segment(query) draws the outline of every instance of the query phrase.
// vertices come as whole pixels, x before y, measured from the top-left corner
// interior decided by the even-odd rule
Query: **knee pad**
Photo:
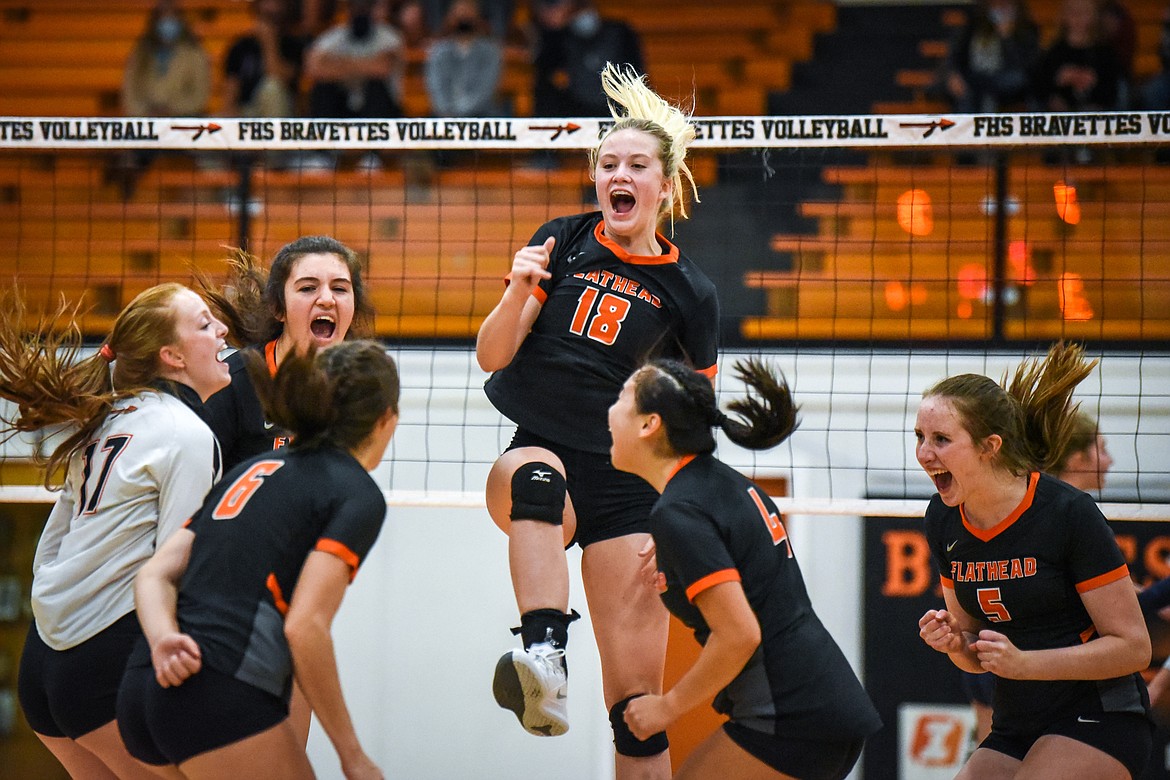
[[[668,749],[669,745],[666,732],[658,732],[643,741],[634,736],[624,719],[624,713],[628,703],[642,694],[635,694],[624,699],[616,704],[610,709],[609,718],[614,735],[614,741],[616,752],[622,755],[632,757],[648,757],[656,755]]]
[[[559,526],[563,525],[563,519],[566,495],[566,480],[553,466],[543,462],[531,461],[517,468],[512,477],[511,486],[512,509],[510,515],[510,520],[535,520]]]

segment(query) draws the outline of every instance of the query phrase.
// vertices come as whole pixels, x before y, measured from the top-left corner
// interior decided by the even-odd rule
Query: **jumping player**
[[[1067,449],[1076,410],[1069,402],[1073,389],[1094,368],[1078,346],[1057,344],[1042,361],[1026,361],[1003,386],[982,375],[966,374],[944,379],[925,392],[916,420],[917,458],[938,491],[929,504],[925,520],[928,541],[941,574],[946,609],[929,611],[919,620],[920,636],[933,649],[947,653],[959,669],[995,674],[992,729],[972,755],[957,778],[1069,777],[1138,778],[1151,755],[1152,733],[1146,687],[1138,672],[1150,664],[1151,644],[1123,556],[1102,514],[1088,494],[1045,474]]]
[[[393,360],[373,341],[352,341],[318,353],[288,355],[273,378],[260,354],[248,355],[249,370],[269,417],[294,434],[291,446],[250,459],[233,470],[212,490],[202,508],[145,566],[134,587],[145,639],[129,663],[118,699],[118,724],[132,753],[148,763],[173,763],[188,778],[253,777],[262,765],[266,778],[311,778],[313,774],[300,736],[287,717],[293,674],[339,755],[346,778],[380,778],[382,774],[360,747],[342,695],[329,628],[348,587],[379,533],[386,511],[384,496],[368,473],[378,466],[398,421],[399,378]]]
[[[485,386],[490,401],[519,427],[507,451],[496,461],[488,477],[487,499],[490,516],[509,536],[510,565],[521,621],[522,649],[507,653],[497,666],[494,690],[499,705],[512,710],[531,734],[556,735],[567,731],[564,650],[573,613],[568,610],[568,572],[564,548],[574,540],[583,547],[582,573],[602,663],[604,698],[614,725],[618,780],[634,775],[667,777],[670,770],[665,733],[643,742],[632,737],[621,716],[621,703],[634,694],[660,692],[669,618],[652,589],[640,586],[638,551],[649,541],[647,516],[658,494],[641,479],[612,469],[605,415],[629,374],[651,356],[683,357],[712,378],[716,372],[718,311],[715,288],[696,265],[657,230],[664,216],[684,215],[683,177],[695,187],[684,157],[695,132],[686,115],[651,92],[639,75],[607,65],[601,79],[617,120],[590,156],[600,212],[556,219],[544,225],[514,257],[509,286],[478,332],[477,355],[481,368],[495,372]]]
[[[756,360],[736,364],[737,375],[756,393],[729,405],[748,422],[728,418],[717,406],[715,393],[706,377],[676,361],[655,360],[632,375],[609,411],[613,466],[642,476],[661,494],[650,515],[650,526],[656,545],[657,569],[650,572],[663,589],[662,600],[670,611],[692,629],[703,648],[693,667],[665,695],[634,696],[625,709],[625,722],[640,739],[666,728],[684,713],[714,698],[714,708],[731,719],[696,748],[675,778],[733,777],[740,780],[786,777],[813,780],[845,778],[860,755],[864,738],[880,728],[880,719],[840,649],[814,613],[796,560],[775,506],[763,490],[713,456],[715,425],[737,444],[752,449],[771,448],[787,438],[796,427],[796,409],[787,384]]]
[[[228,367],[218,359],[227,331],[197,294],[180,284],[158,285],[140,294],[121,312],[100,351],[80,361],[76,326],[63,322],[67,311],[29,333],[24,328],[24,307],[18,298],[7,298],[0,307],[0,396],[16,405],[18,413],[2,422],[7,431],[31,431],[66,423],[74,427],[47,460],[46,485],[64,468],[64,483],[38,543],[33,565],[32,608],[34,618],[22,653],[18,683],[19,699],[29,725],[74,778],[145,778],[154,774],[127,754],[115,725],[115,695],[132,646],[142,635],[135,614],[131,582],[139,568],[196,509],[220,472],[219,452],[213,434],[198,414],[203,400],[228,383]]]
[[[349,338],[352,324],[359,333],[372,311],[365,291],[359,257],[345,245],[330,236],[304,236],[279,249],[266,273],[253,256],[240,250],[230,259],[231,278],[221,289],[200,277],[201,290],[227,322],[232,340],[248,347],[226,358],[231,370],[231,385],[207,401],[208,420],[223,448],[225,472],[251,456],[270,451],[287,443],[289,434],[265,418],[243,361],[247,351],[262,353],[272,374],[287,354],[307,352],[311,344],[320,350]]]

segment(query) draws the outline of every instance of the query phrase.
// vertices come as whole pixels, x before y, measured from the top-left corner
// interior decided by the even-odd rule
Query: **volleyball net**
[[[995,377],[1059,339],[1080,340],[1101,364],[1076,393],[1084,409],[1098,419],[1115,462],[1101,496],[1113,518],[1170,519],[1170,146],[1170,114],[1138,113],[699,117],[691,161],[702,199],[675,228],[674,241],[708,273],[720,291],[723,352],[718,390],[725,401],[742,393],[728,369],[737,357],[762,354],[785,372],[802,407],[802,425],[792,439],[769,453],[750,453],[721,442],[720,457],[771,486],[787,511],[800,514],[919,515],[932,488],[913,458],[913,419],[921,391],[944,376],[974,370]],[[549,218],[597,208],[584,154],[609,126],[608,120],[516,118],[370,120],[0,117],[0,232],[8,249],[3,284],[17,284],[35,311],[65,300],[83,304],[82,331],[96,348],[123,306],[142,289],[167,280],[189,281],[192,265],[213,279],[224,278],[229,247],[245,247],[266,261],[284,244],[305,234],[331,234],[360,253],[376,314],[373,330],[400,362],[404,389],[401,426],[377,478],[393,504],[482,506],[486,470],[510,438],[513,427],[487,404],[471,344],[479,324],[497,301],[514,252]],[[0,500],[49,500],[28,463],[31,452],[49,445],[38,437],[19,437],[0,449]]]

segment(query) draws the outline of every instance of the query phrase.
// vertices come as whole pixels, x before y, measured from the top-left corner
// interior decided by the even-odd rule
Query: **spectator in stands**
[[[331,25],[337,13],[337,0],[287,0],[288,4],[290,26],[308,39],[314,38]]]
[[[609,111],[599,75],[606,62],[631,66],[636,72],[645,73],[640,39],[635,31],[623,22],[602,18],[590,0],[532,0],[535,35],[533,58],[534,66],[534,113],[539,116],[562,117],[608,117]]]
[[[432,27],[429,22],[423,0],[397,0],[390,9],[389,18],[392,25],[396,27],[403,39],[404,46],[408,49],[413,49],[423,52],[431,41],[432,33]]]
[[[159,0],[150,12],[145,30],[138,38],[126,64],[122,91],[123,113],[128,116],[160,117],[165,116],[186,117],[206,115],[211,86],[210,61],[202,45],[183,16],[177,0]],[[154,151],[136,150],[111,157],[105,174],[107,183],[117,184],[125,200],[132,198],[140,174],[156,155]]]
[[[1132,14],[1120,0],[1101,0],[1102,20],[1105,38],[1115,47],[1126,77],[1132,79],[1137,49],[1137,24]]]
[[[1142,87],[1139,97],[1139,108],[1146,110],[1165,110],[1170,109],[1170,6],[1163,13],[1162,28],[1159,41],[1158,52],[1161,70],[1152,76]]]
[[[432,113],[439,117],[496,116],[502,113],[497,97],[502,65],[502,46],[491,34],[474,0],[456,0],[449,10],[440,37],[428,47],[425,64],[426,85]]]
[[[511,29],[515,8],[515,0],[478,0],[479,11],[488,24],[492,34],[501,41],[506,40]],[[417,2],[423,9],[426,26],[434,33],[440,33],[445,25],[446,17],[452,5],[452,0],[408,0],[408,2]]]
[[[306,40],[304,36],[293,32],[289,26],[285,0],[253,0],[252,6],[254,18],[252,30],[239,38],[231,45],[225,58],[224,73],[225,77],[222,113],[227,116],[266,117],[285,117],[295,115],[299,80]]]
[[[1056,38],[1041,56],[1033,73],[1033,88],[1039,109],[1052,111],[1095,111],[1120,109],[1126,85],[1123,65],[1116,47],[1107,37],[1100,2],[1096,0],[1063,0],[1060,27]]]
[[[126,65],[122,94],[124,111],[127,116],[199,116],[206,113],[210,92],[211,78],[209,57],[183,16],[176,0],[159,0],[149,14],[147,27],[137,41]]]
[[[400,88],[403,40],[400,34],[385,21],[386,7],[380,0],[349,0],[346,21],[327,30],[312,43],[306,57],[306,74],[312,84],[309,96],[309,113],[314,117],[345,118],[388,118],[401,116]]]
[[[1001,111],[1025,100],[1028,91],[1029,71],[1039,54],[1039,32],[1023,0],[980,0],[971,10],[966,24],[960,28],[951,43],[944,69],[944,87],[955,111],[964,113]]]

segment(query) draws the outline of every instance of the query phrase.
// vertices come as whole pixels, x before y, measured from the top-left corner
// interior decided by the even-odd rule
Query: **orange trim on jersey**
[[[594,230],[594,236],[598,242],[611,251],[621,262],[636,265],[653,265],[677,263],[679,258],[679,249],[660,233],[656,232],[655,237],[657,242],[660,246],[668,249],[668,253],[656,255],[632,255],[604,234],[605,222],[601,219]]]
[[[1076,590],[1081,594],[1112,583],[1129,575],[1127,564],[1122,564],[1121,566],[1111,571],[1076,584]]]
[[[278,364],[276,360],[276,340],[272,340],[265,345],[265,357],[270,376],[275,376],[278,369]]]
[[[184,528],[188,528],[195,518],[192,516],[185,520],[181,527]]]
[[[331,539],[319,539],[314,549],[323,552],[333,555],[339,558],[350,567],[350,583],[355,578],[360,562],[359,556],[342,543]]]
[[[713,364],[713,365],[705,369],[698,370],[698,373],[702,374],[709,378],[714,378],[718,372],[718,368],[717,364]]]
[[[289,607],[283,596],[282,591],[274,573],[270,573],[266,581],[266,585],[273,598],[275,606],[282,616],[287,615]]]
[[[953,591],[955,588],[953,580],[944,576],[940,575],[940,582],[942,586],[949,589]]]
[[[967,519],[963,505],[959,507],[963,525],[970,533],[981,541],[986,542],[992,539],[1012,525],[1033,503],[1036,487],[1040,476],[1039,472],[1031,472],[1025,495],[1017,507],[1001,522],[989,529],[984,530],[973,526]]]
[[[685,590],[688,601],[693,602],[696,596],[703,591],[717,585],[729,582],[741,582],[741,577],[739,571],[733,568],[714,572],[698,580]]]
[[[1087,643],[1096,633],[1095,625],[1090,624],[1090,626],[1079,634],[1082,644]]]
[[[667,483],[684,467],[695,459],[696,455],[691,454],[681,457],[678,461],[667,477]]]
[[[548,293],[541,287],[538,285],[533,288],[531,295],[532,297],[537,299],[539,303],[543,306],[547,299]]]

